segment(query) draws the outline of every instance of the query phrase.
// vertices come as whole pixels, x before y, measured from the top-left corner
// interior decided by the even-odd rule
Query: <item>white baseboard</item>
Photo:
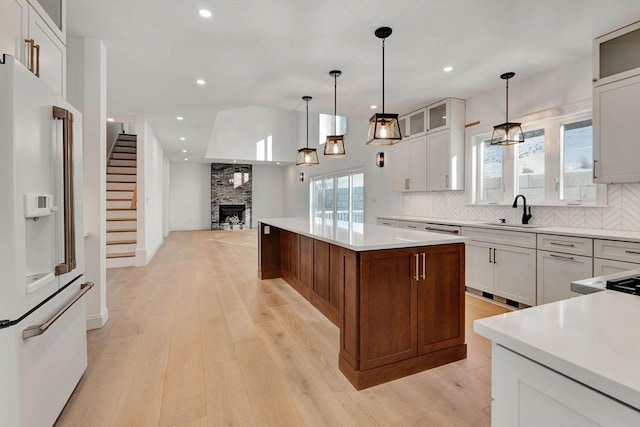
[[[108,319],[108,310],[105,306],[101,314],[97,315],[87,316],[86,321],[86,330],[100,329],[104,326]]]

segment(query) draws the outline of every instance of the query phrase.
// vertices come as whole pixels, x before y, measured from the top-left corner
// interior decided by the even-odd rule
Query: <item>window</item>
[[[313,222],[317,225],[331,225],[339,228],[356,229],[361,229],[364,219],[364,176],[362,170],[344,172],[339,174],[312,178],[310,183],[311,205],[311,214]]]
[[[266,139],[262,139],[256,143],[256,160],[261,161],[272,161],[272,135],[269,135]]]
[[[471,169],[471,202],[477,204],[492,204],[511,203],[516,194],[523,194],[529,203],[540,205],[604,205],[606,201],[606,186],[593,184],[592,122],[590,113],[579,113],[545,119],[523,125],[525,142],[514,146],[491,146],[489,142],[490,134],[483,134],[472,136],[470,149]]]
[[[329,135],[336,135],[336,128],[334,118],[334,116],[329,114],[322,114],[322,112],[319,116],[319,145],[323,145],[326,141],[326,137]],[[347,116],[336,116],[338,124],[338,135],[347,135]]]
[[[571,201],[586,201],[591,202],[596,201],[596,184],[592,183],[593,168],[592,126],[592,120],[588,119],[563,124],[560,132],[561,144],[561,172],[560,199]]]

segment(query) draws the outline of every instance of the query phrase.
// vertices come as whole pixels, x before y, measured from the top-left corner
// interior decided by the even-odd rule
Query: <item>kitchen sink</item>
[[[517,228],[526,228],[533,229],[542,227],[541,225],[523,224],[512,223],[490,222],[486,222],[482,224],[484,224],[494,226],[508,227]]]

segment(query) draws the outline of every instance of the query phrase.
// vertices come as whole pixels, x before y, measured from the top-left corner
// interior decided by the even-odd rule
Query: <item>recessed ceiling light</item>
[[[204,9],[200,9],[199,12],[200,16],[207,18],[208,18],[212,17],[212,13],[210,10]]]
[[[176,119],[180,121],[184,120],[183,119],[183,117],[181,116],[177,116]]]
[[[280,162],[276,162],[277,165],[280,165]]]
[[[188,161],[188,158],[184,158],[184,161]]]
[[[377,105],[371,105],[370,108],[372,109],[376,109],[377,107]]]
[[[183,153],[187,153],[187,150],[185,149],[182,150]]]
[[[184,137],[180,137],[181,142],[182,141],[185,141],[187,139]]]
[[[108,117],[107,120],[109,122],[114,122],[114,119],[112,117]]]
[[[233,160],[233,163],[237,163],[237,160]]]
[[[442,70],[445,72],[451,72],[453,69],[453,67],[451,66],[447,66]]]
[[[196,82],[198,85],[205,85],[206,83],[206,81],[202,79],[197,79]]]

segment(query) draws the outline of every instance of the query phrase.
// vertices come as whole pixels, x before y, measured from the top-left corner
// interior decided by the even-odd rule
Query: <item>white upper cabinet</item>
[[[640,182],[640,21],[605,35],[594,40],[593,140],[594,182],[603,184]]]
[[[26,0],[0,0],[0,55],[5,54],[13,56],[21,63],[26,64],[27,58],[26,59],[27,48],[25,39],[28,34],[28,13],[29,5]]]
[[[594,85],[598,86],[634,76],[640,75],[640,21],[632,24],[597,38],[594,41],[593,51]]]
[[[62,0],[41,0],[41,3],[35,0],[0,0],[0,54],[8,54],[13,56],[33,73],[37,75],[61,96],[66,96],[66,83],[65,10],[66,2]]]
[[[393,147],[391,160],[393,164],[393,191],[400,192],[426,191],[427,183],[427,167],[426,169],[427,148],[426,137],[423,136],[403,141]]]
[[[402,138],[405,139],[426,135],[426,107],[405,115],[399,118],[399,123],[402,134]]]

